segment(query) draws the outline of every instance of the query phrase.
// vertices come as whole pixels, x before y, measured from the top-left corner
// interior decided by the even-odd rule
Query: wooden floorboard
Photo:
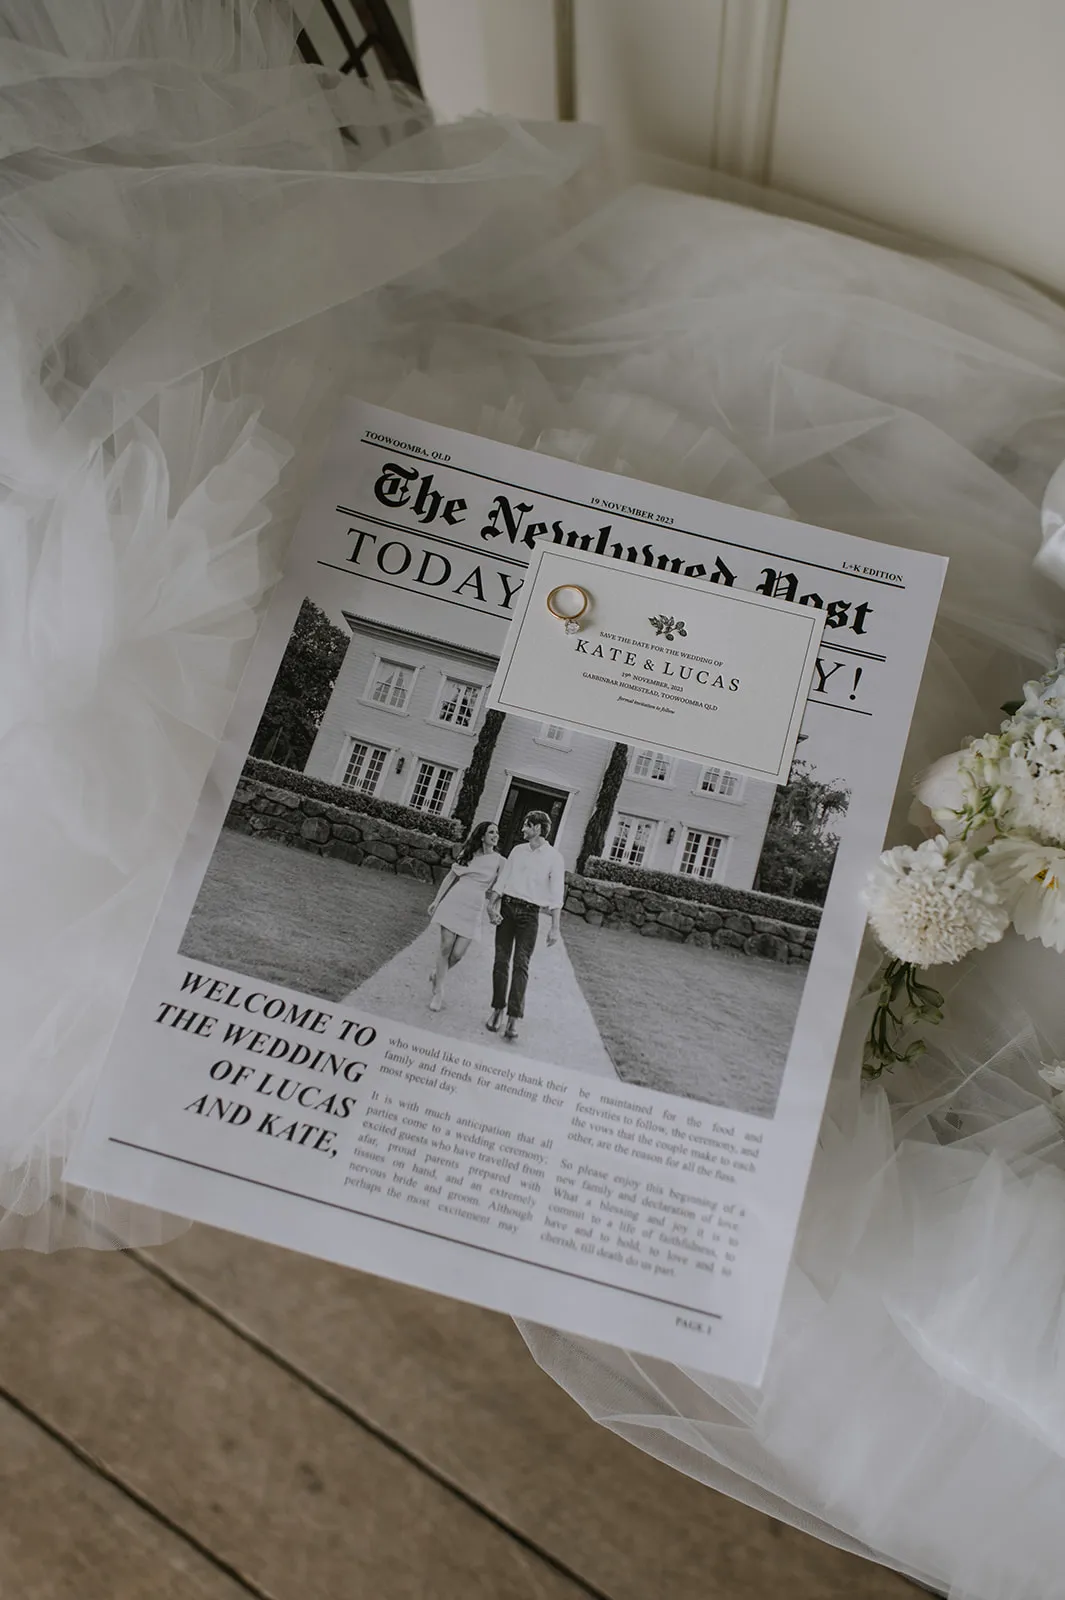
[[[0,1399],[0,1595],[9,1600],[247,1600],[250,1592],[154,1517],[18,1408]]]
[[[255,1339],[416,1458],[610,1600],[716,1600],[745,1600],[785,1592],[795,1600],[900,1600],[914,1592],[899,1576],[822,1543],[685,1478],[593,1423],[533,1362],[510,1321],[493,1313],[214,1230],[199,1228],[148,1255],[156,1268]]]
[[[589,1592],[256,1348],[127,1255],[75,1251],[55,1256],[0,1253],[0,1388],[123,1484],[171,1524],[214,1552],[272,1600],[577,1600]],[[29,1600],[52,1595],[43,1579],[36,1592],[20,1586],[0,1566],[0,1594]],[[146,1600],[169,1591],[149,1584],[139,1591]],[[284,1280],[291,1258],[282,1258],[276,1267]],[[120,1588],[100,1590],[114,1600]],[[83,1459],[77,1471],[93,1476]]]

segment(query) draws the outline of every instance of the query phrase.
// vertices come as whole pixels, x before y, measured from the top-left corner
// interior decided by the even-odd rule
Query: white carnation
[[[1025,938],[1039,941],[1049,948],[1065,953],[1065,848],[1021,837],[1002,837],[991,845],[985,858],[988,870],[1000,895],[1007,903],[1014,929]]]
[[[902,845],[882,855],[864,894],[872,926],[885,948],[896,958],[922,966],[956,962],[969,953],[999,940],[1009,923],[1009,913],[988,870],[964,846],[941,835],[914,848]]]

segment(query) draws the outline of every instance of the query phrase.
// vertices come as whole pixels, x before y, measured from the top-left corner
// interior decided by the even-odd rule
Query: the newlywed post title
[[[416,528],[383,521],[381,525],[348,528],[352,544],[346,559],[354,568],[379,573],[387,580],[455,596],[459,601],[508,616],[524,582],[521,557],[503,555],[500,545],[531,552],[540,543],[614,559],[662,573],[743,589],[824,611],[826,628],[864,635],[874,608],[869,601],[825,597],[813,589],[805,589],[798,574],[772,565],[741,573],[743,552],[715,553],[710,564],[667,553],[645,538],[640,544],[622,542],[609,522],[589,532],[539,511],[531,499],[496,493],[482,512],[472,508],[464,495],[450,492],[439,467],[422,472],[416,464],[385,460],[372,488],[379,505],[413,519]],[[449,533],[480,520],[479,539],[492,548],[488,561]],[[430,532],[448,548],[416,547],[398,534]]]

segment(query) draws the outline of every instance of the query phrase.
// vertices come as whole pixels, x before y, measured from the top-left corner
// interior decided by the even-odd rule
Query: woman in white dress
[[[440,929],[440,947],[432,979],[432,994],[429,1005],[430,1011],[439,1011],[443,1004],[444,989],[448,972],[465,954],[471,942],[481,940],[486,918],[486,898],[503,864],[504,858],[498,851],[499,831],[494,822],[482,822],[472,830],[429,907],[432,924]]]

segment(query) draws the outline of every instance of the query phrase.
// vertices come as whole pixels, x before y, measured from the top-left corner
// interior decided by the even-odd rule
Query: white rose
[[[967,752],[963,750],[941,757],[916,778],[913,786],[916,797],[933,812],[939,809],[961,810],[966,803],[961,764]]]
[[[962,815],[968,807],[971,783],[963,766],[967,751],[961,750],[939,758],[915,779],[913,789],[917,802],[930,813],[937,827],[951,834],[961,827]],[[930,831],[919,812],[917,817],[910,818],[926,833]]]

